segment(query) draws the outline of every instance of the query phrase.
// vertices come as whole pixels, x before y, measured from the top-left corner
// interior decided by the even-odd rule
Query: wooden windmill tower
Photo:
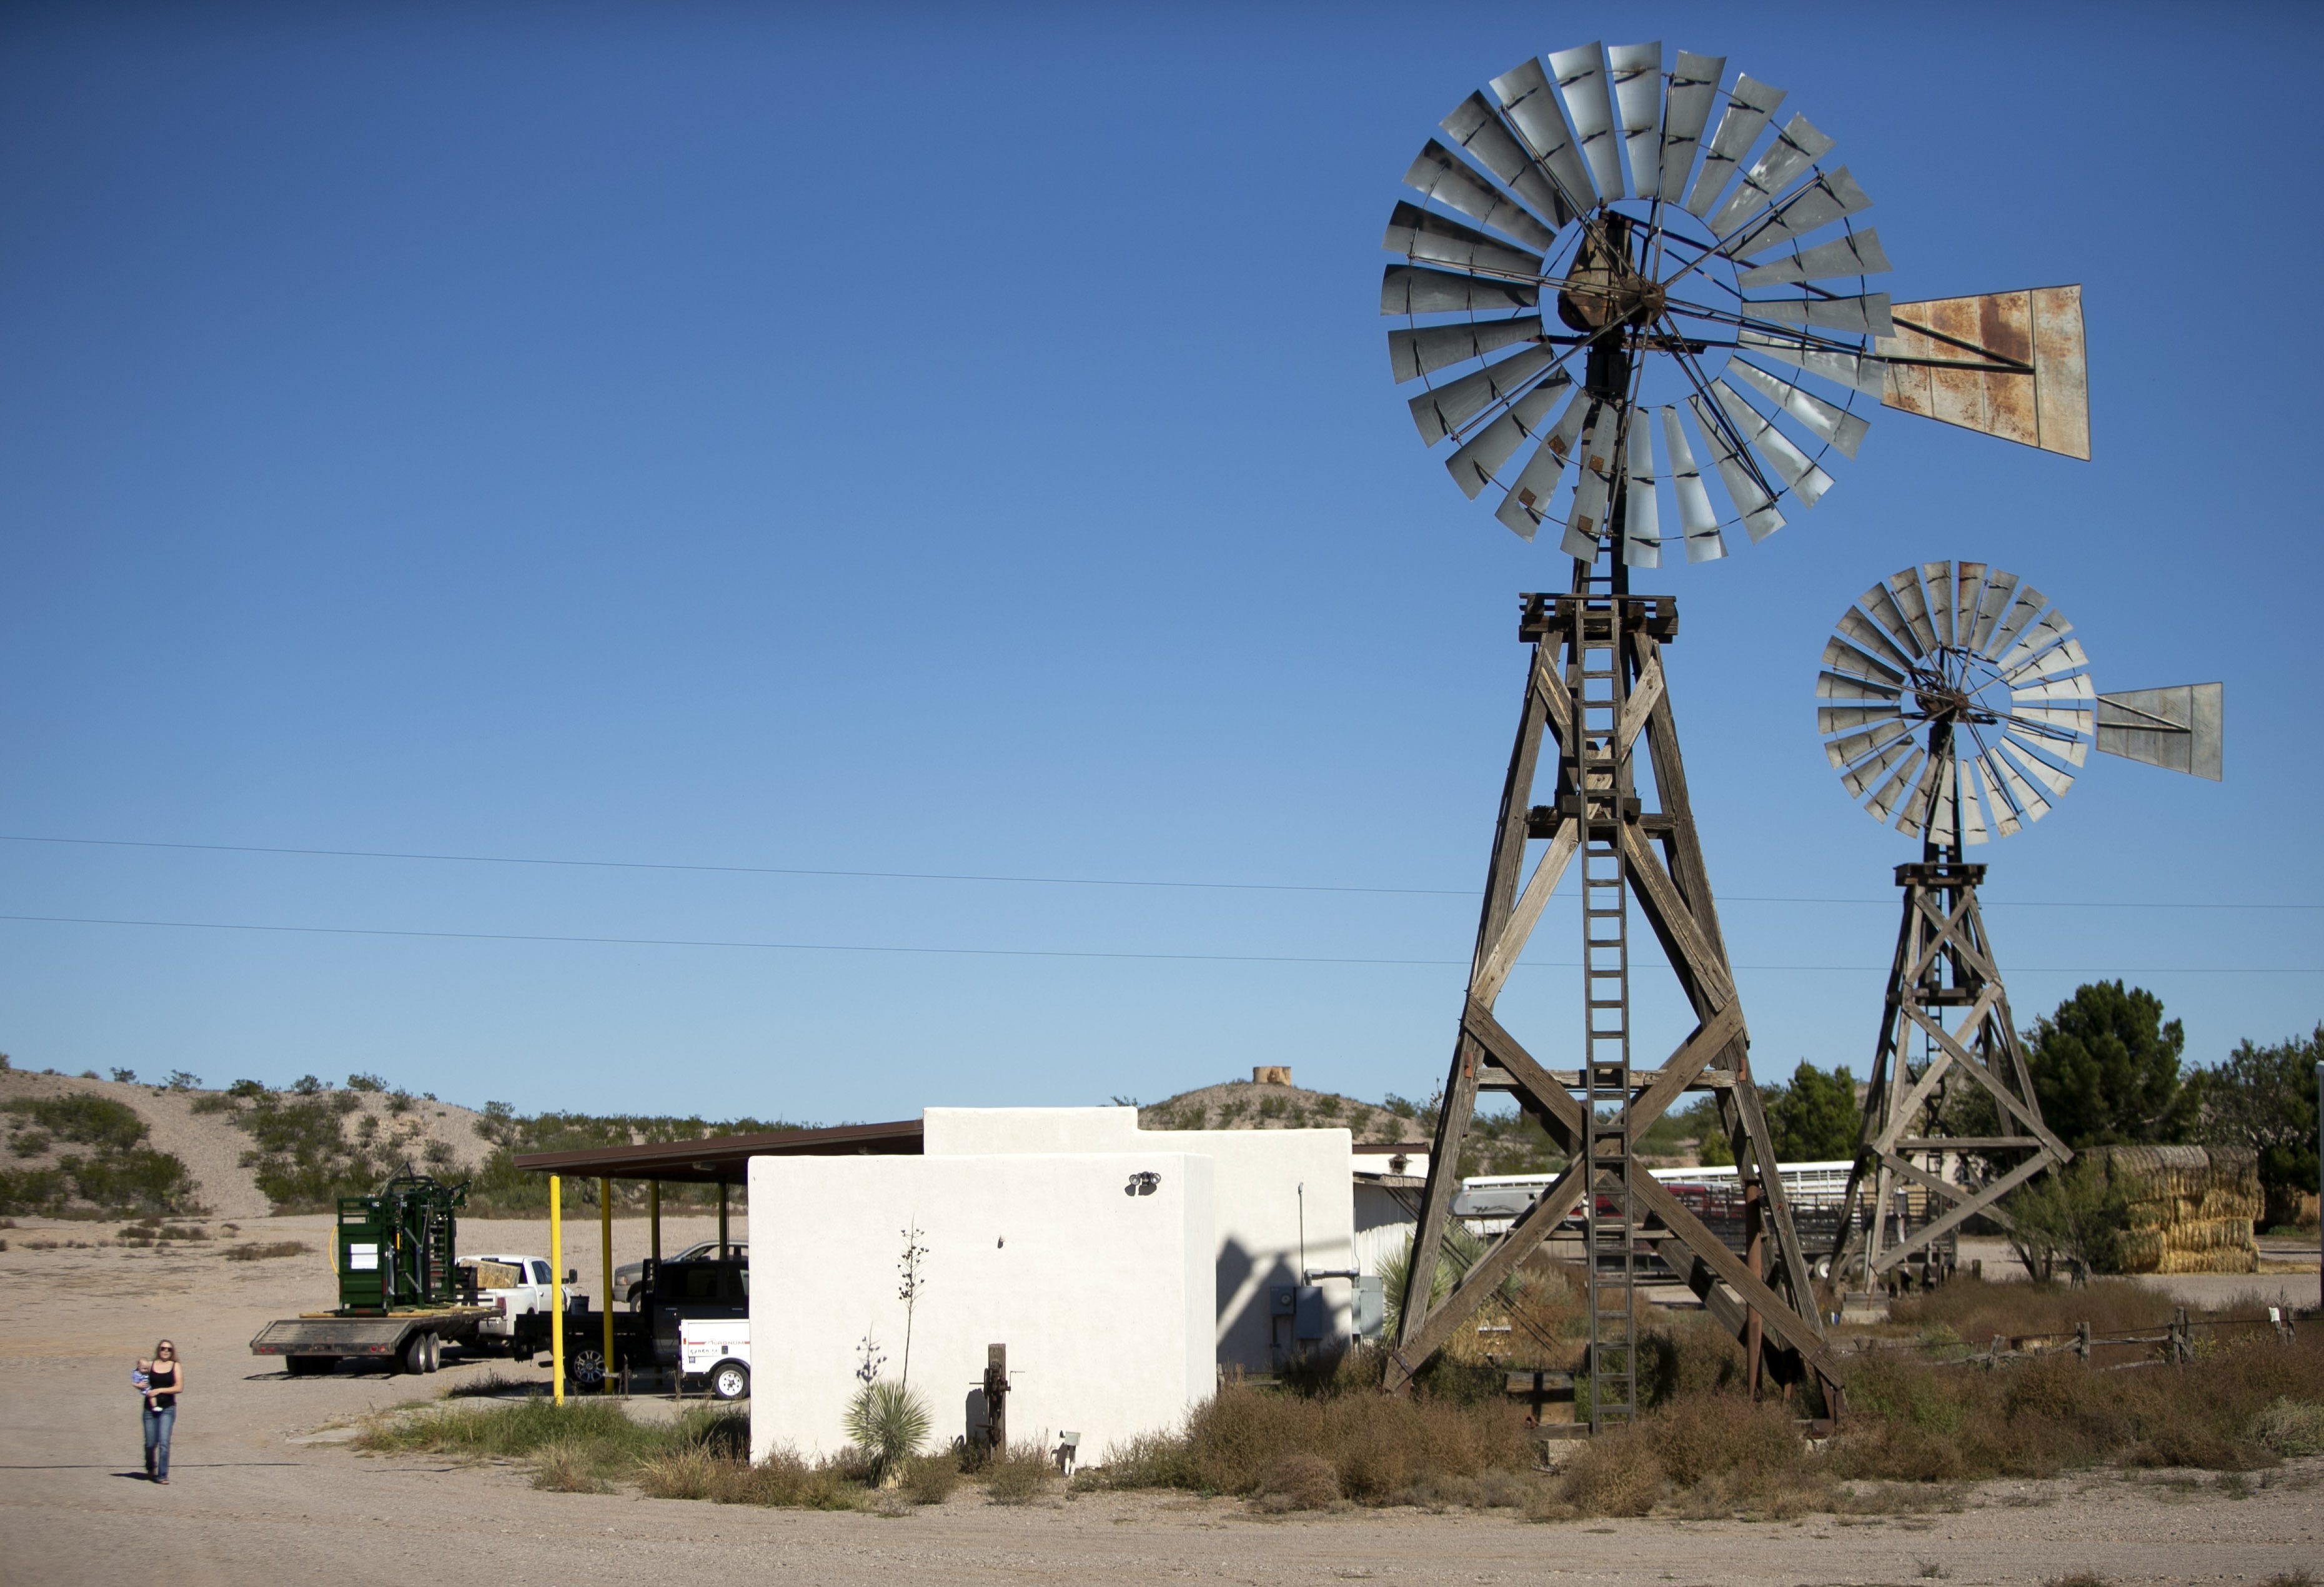
[[[1551,523],[1573,566],[1566,590],[1522,596],[1518,638],[1531,647],[1517,732],[1495,824],[1483,908],[1452,1055],[1388,1381],[1398,1389],[1545,1240],[1576,1220],[1586,1247],[1593,1428],[1636,1416],[1641,1275],[1655,1264],[1676,1272],[1778,1380],[1838,1382],[1748,1062],[1748,1035],[1687,791],[1665,655],[1679,632],[1674,600],[1631,592],[1631,570],[1660,567],[1666,548],[1694,562],[1724,558],[1734,529],[1756,543],[1821,499],[1879,403],[2086,457],[2079,289],[1897,305],[1868,281],[1891,268],[1876,231],[1857,223],[1871,201],[1806,116],[1775,117],[1785,93],[1688,51],[1591,43],[1521,63],[1456,106],[1404,177],[1418,197],[1394,208],[1381,300],[1396,379],[1422,383],[1411,415],[1463,492],[1526,540]],[[1463,1146],[1480,1093],[1508,1092],[1570,1158],[1566,1169],[1442,1300],[1428,1304]],[[1745,1233],[1732,1248],[1633,1161],[1636,1138],[1689,1093],[1711,1093],[1745,1185]],[[1496,1001],[1564,876],[1578,864],[1583,966],[1577,1028],[1519,1037],[1496,1016]],[[1694,1014],[1694,1029],[1667,1055],[1632,1051],[1632,927],[1650,933]]]
[[[1831,763],[1870,816],[1922,842],[1922,860],[1895,867],[1904,910],[1831,1271],[1869,1287],[1978,1215],[2007,1224],[2006,1194],[2072,1155],[2044,1124],[1978,897],[1987,867],[1965,862],[1966,852],[2037,821],[2072,784],[2091,750],[2215,780],[2221,778],[2222,686],[2216,683],[2100,696],[2094,692],[2088,657],[2062,614],[2031,583],[1977,561],[1908,567],[1866,591],[1840,619],[1821,656],[1817,718]],[[1924,1208],[1917,1225],[1896,1209],[1899,1198]]]

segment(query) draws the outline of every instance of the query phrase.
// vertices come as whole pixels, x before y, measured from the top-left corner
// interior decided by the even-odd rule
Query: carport
[[[612,1190],[614,1180],[647,1183],[652,1260],[661,1259],[660,1186],[665,1183],[713,1184],[718,1186],[718,1241],[722,1259],[730,1247],[731,1187],[746,1182],[750,1158],[765,1156],[921,1155],[924,1139],[922,1121],[915,1120],[518,1155],[513,1161],[519,1169],[548,1176],[550,1246],[557,1281],[551,1327],[553,1395],[561,1405],[564,1396],[565,1326],[561,1204],[562,1180],[568,1175],[599,1181],[602,1314],[604,1359],[609,1367],[614,1358]],[[601,1393],[611,1389],[610,1370],[601,1386]]]

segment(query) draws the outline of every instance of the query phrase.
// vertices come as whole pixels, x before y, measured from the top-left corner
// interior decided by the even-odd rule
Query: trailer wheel
[[[440,1335],[430,1333],[425,1335],[426,1360],[423,1370],[429,1373],[436,1373],[441,1366],[442,1342]]]
[[[409,1337],[395,1358],[395,1370],[407,1375],[418,1375],[425,1372],[427,1366],[426,1333],[415,1333]]]
[[[719,1400],[731,1401],[747,1398],[750,1387],[750,1374],[748,1367],[741,1362],[727,1359],[717,1364],[707,1376],[710,1392]]]
[[[606,1375],[604,1359],[602,1349],[593,1346],[570,1352],[567,1358],[567,1379],[575,1387],[586,1390],[595,1390],[604,1383]]]

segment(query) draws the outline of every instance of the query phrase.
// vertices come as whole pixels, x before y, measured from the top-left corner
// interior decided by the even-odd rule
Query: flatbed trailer
[[[497,1306],[452,1306],[366,1315],[335,1312],[313,1313],[269,1324],[250,1343],[253,1354],[283,1356],[287,1370],[297,1376],[329,1371],[339,1360],[364,1360],[389,1364],[390,1370],[416,1374],[436,1370],[445,1344],[475,1345],[484,1320],[501,1315]]]

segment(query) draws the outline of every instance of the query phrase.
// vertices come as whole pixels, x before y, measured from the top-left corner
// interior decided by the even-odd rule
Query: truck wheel
[[[710,1392],[720,1400],[733,1401],[749,1396],[750,1374],[748,1367],[742,1363],[730,1360],[719,1362],[707,1377]]]
[[[426,1333],[415,1333],[408,1338],[395,1359],[395,1370],[407,1375],[418,1375],[426,1371]]]
[[[575,1387],[593,1391],[602,1385],[605,1377],[605,1364],[602,1349],[594,1346],[569,1352],[567,1358],[567,1379]]]
[[[440,1336],[433,1333],[424,1335],[426,1357],[423,1370],[428,1373],[436,1373],[441,1366],[442,1342]]]

